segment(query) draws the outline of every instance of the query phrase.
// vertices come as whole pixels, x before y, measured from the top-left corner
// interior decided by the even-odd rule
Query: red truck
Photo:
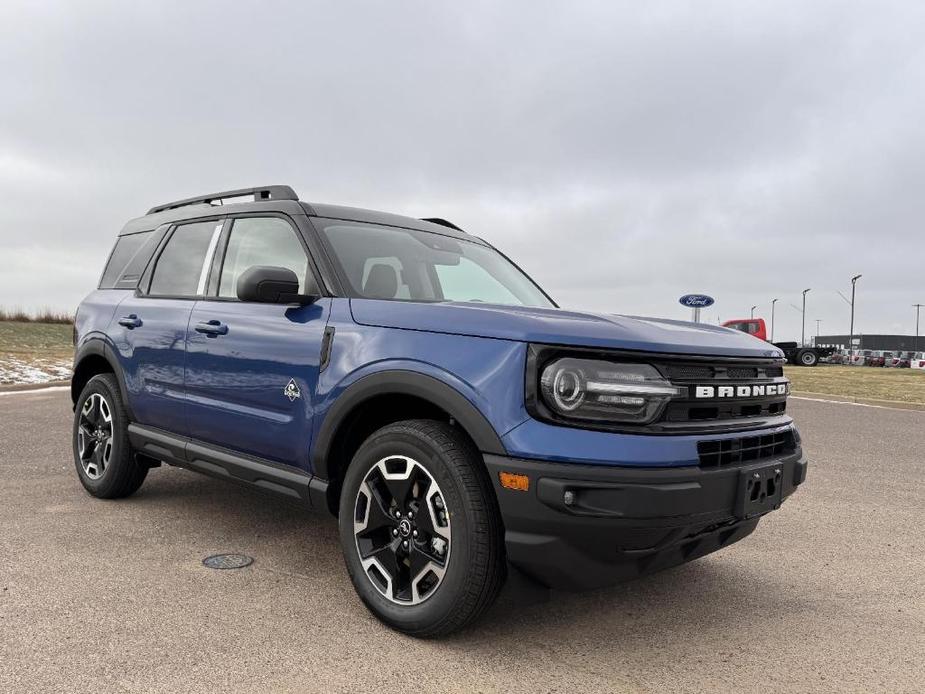
[[[789,362],[796,365],[809,366],[816,366],[821,359],[827,358],[835,352],[835,348],[825,347],[803,347],[795,342],[775,342],[770,343],[782,350]],[[761,318],[750,318],[748,319],[735,319],[724,322],[723,326],[744,332],[763,340],[769,343],[765,321]]]

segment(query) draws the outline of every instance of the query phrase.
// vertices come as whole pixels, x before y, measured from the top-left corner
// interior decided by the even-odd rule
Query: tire
[[[816,366],[818,362],[818,356],[816,352],[812,350],[801,350],[797,356],[797,363],[802,366],[811,367]]]
[[[109,499],[127,497],[138,490],[146,477],[149,467],[136,461],[128,436],[127,428],[129,421],[115,376],[111,374],[100,374],[90,379],[79,396],[75,410],[72,437],[73,453],[78,476],[85,490],[95,497]]]
[[[395,630],[417,637],[441,637],[472,623],[494,602],[506,578],[502,520],[481,455],[468,438],[448,424],[429,420],[411,420],[385,426],[371,435],[358,450],[347,471],[341,493],[339,520],[340,539],[348,573],[361,600],[376,617]]]

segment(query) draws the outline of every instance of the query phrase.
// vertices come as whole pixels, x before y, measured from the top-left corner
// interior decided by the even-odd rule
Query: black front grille
[[[667,378],[672,381],[721,382],[732,380],[746,380],[779,378],[783,376],[783,366],[775,365],[749,366],[745,365],[723,365],[709,366],[711,365],[666,363],[661,365],[661,369]]]
[[[699,403],[688,401],[682,401],[670,403],[664,416],[665,421],[672,422],[701,421],[735,419],[746,417],[773,416],[783,415],[786,410],[785,396],[780,396],[781,400],[773,402],[753,402]]]
[[[698,450],[700,466],[711,468],[735,466],[776,457],[795,452],[795,442],[792,430],[788,430],[776,433],[728,439],[704,441],[698,442]]]
[[[719,362],[712,364],[678,361],[667,361],[655,364],[672,383],[683,388],[686,394],[669,402],[660,420],[668,426],[681,426],[686,423],[767,418],[784,415],[786,408],[786,395],[744,397],[726,397],[718,395],[718,389],[749,385],[776,385],[783,382],[783,368],[779,364],[767,363]],[[694,395],[698,386],[707,386],[717,389],[716,397],[699,398]]]
[[[666,374],[670,380],[712,380],[715,376],[714,368],[709,366],[689,365],[667,365],[665,368]]]

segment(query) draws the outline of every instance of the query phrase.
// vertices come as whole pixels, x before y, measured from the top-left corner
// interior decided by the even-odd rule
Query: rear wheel
[[[797,360],[800,365],[810,367],[815,366],[818,362],[818,356],[816,352],[812,350],[801,350],[797,356]]]
[[[78,476],[83,486],[91,495],[101,498],[117,498],[129,496],[141,486],[148,472],[149,467],[136,461],[127,433],[128,419],[115,377],[111,374],[100,374],[90,379],[79,396],[75,410],[73,430],[73,451]]]
[[[360,448],[347,471],[340,499],[340,537],[347,568],[357,593],[372,613],[392,628],[420,637],[442,636],[459,629],[479,617],[495,600],[505,578],[502,525],[496,501],[478,452],[464,434],[440,421],[412,420],[387,426],[374,433]]]

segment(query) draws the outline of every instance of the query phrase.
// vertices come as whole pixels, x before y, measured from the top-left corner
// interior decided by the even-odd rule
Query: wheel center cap
[[[403,519],[399,522],[398,529],[402,537],[409,537],[412,531],[412,527],[411,522],[407,519]]]

